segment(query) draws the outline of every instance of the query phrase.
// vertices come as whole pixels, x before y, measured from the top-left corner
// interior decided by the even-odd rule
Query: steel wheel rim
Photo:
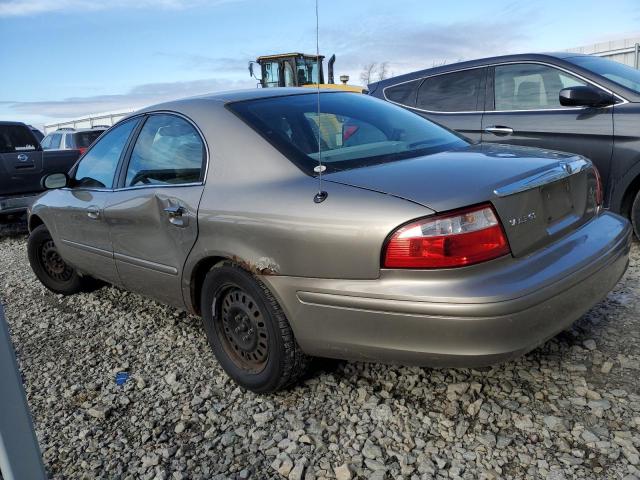
[[[40,262],[47,275],[53,279],[62,282],[67,282],[71,280],[73,276],[73,269],[68,265],[66,263],[59,254],[53,240],[49,239],[43,243],[40,249]]]
[[[257,373],[263,370],[266,365],[269,354],[269,334],[264,317],[256,302],[251,295],[234,285],[227,288],[219,297],[219,309],[216,324],[218,335],[228,356],[237,367],[252,373]]]

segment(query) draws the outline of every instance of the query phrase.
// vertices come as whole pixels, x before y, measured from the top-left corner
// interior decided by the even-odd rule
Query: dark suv
[[[43,150],[52,150],[61,149],[66,150],[70,149],[75,150],[79,150],[82,155],[87,149],[108,127],[95,127],[88,129],[76,130],[72,128],[65,128],[59,129],[45,136],[41,143]]]
[[[489,58],[452,64],[403,75],[368,85],[370,94],[400,105],[464,135],[474,141],[516,144],[577,153],[590,158],[598,167],[605,186],[605,206],[632,219],[636,235],[640,237],[640,100],[640,71],[603,58],[572,53],[524,54]]]

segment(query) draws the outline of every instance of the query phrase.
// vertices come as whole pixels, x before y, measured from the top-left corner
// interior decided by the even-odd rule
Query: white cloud
[[[31,15],[52,12],[77,11],[82,12],[124,8],[133,9],[155,8],[170,9],[184,9],[202,5],[211,6],[216,6],[228,3],[234,3],[242,0],[138,0],[134,1],[128,0],[89,1],[85,0],[0,0],[0,17],[10,17]]]
[[[135,87],[126,93],[122,94],[76,97],[52,101],[31,101],[27,102],[13,101],[0,101],[0,112],[6,112],[1,116],[21,121],[35,123],[39,125],[65,119],[71,119],[95,113],[128,109],[136,109],[165,101],[204,94],[219,91],[255,87],[255,81],[247,80],[202,79],[193,81],[143,84]]]

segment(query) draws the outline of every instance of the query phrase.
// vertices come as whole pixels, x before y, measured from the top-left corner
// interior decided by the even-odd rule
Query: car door
[[[448,73],[440,74],[425,78],[418,87],[414,111],[437,123],[460,133],[473,142],[481,141],[482,113],[484,102],[485,80],[486,68],[479,67]]]
[[[523,145],[576,153],[586,156],[595,163],[603,177],[603,182],[607,182],[613,147],[613,110],[610,106],[601,108],[583,107],[564,107],[560,105],[559,98],[560,89],[590,83],[564,70],[548,65],[536,63],[513,63],[493,66],[490,71],[487,89],[487,109],[482,120],[482,141]]]
[[[197,211],[203,189],[206,166],[206,149],[204,141],[196,127],[188,120],[175,114],[159,113],[147,117],[130,151],[129,158],[120,175],[119,187],[109,198],[105,207],[105,214],[110,227],[116,265],[123,285],[129,289],[177,306],[184,306],[181,287],[182,271],[188,255],[196,240],[198,232]]]
[[[80,161],[71,172],[70,187],[50,192],[51,211],[54,219],[56,243],[63,258],[81,271],[111,283],[118,284],[119,280],[115,265],[109,231],[109,227],[105,219],[104,210],[105,203],[113,188],[119,163],[124,156],[126,148],[139,119],[130,119],[115,127],[102,137]]]

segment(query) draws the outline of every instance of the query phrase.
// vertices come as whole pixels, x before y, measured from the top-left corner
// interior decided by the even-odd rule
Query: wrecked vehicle
[[[354,93],[282,88],[231,92],[170,102],[142,110],[106,131],[70,172],[50,175],[43,182],[50,190],[35,203],[30,211],[28,252],[31,266],[42,283],[55,293],[75,294],[91,286],[93,277],[201,315],[211,347],[224,370],[240,385],[257,392],[271,392],[298,381],[313,356],[439,366],[474,366],[490,364],[520,356],[567,327],[608,294],[627,269],[631,234],[629,221],[602,209],[602,186],[596,168],[581,156],[524,147],[471,144],[457,135],[396,105]]]

